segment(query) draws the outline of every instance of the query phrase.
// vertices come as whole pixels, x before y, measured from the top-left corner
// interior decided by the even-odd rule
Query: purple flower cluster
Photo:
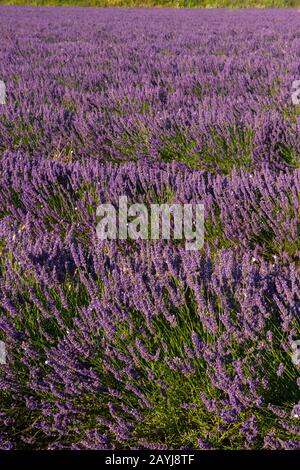
[[[300,15],[293,11],[231,12],[73,10],[1,8],[0,77],[7,82],[8,104],[0,109],[0,338],[6,346],[6,364],[0,364],[0,449],[173,449],[188,448],[213,449],[300,449],[300,393],[299,366],[292,361],[292,342],[300,338],[299,314],[300,310],[300,172],[298,165],[299,142],[297,113],[290,103],[290,85],[300,71],[296,61],[300,46]],[[118,204],[118,198],[125,193],[131,203],[203,203],[205,208],[205,246],[197,252],[187,251],[184,244],[167,241],[100,241],[96,235],[96,207],[101,203]]]

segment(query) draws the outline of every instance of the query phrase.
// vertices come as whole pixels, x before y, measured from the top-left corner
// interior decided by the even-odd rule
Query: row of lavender
[[[300,172],[276,175],[267,169],[250,175],[246,172],[225,177],[189,170],[175,163],[161,166],[143,163],[118,166],[95,163],[60,164],[49,160],[10,155],[0,161],[2,179],[0,204],[1,216],[1,334],[7,345],[7,361],[1,379],[1,447],[66,448],[262,448],[299,448],[299,366],[292,361],[293,343],[300,338],[299,317],[300,302],[299,247]],[[202,252],[190,252],[170,242],[102,242],[97,239],[95,209],[100,200],[117,202],[119,195],[125,193],[133,201],[156,202],[167,193],[173,202],[204,201],[206,211],[206,241]],[[265,233],[272,232],[272,240],[261,235],[263,223]]]
[[[0,78],[6,83],[8,94],[7,106],[0,110],[1,152],[19,150],[31,155],[70,159],[93,157],[97,159],[117,161],[145,159],[182,160],[194,167],[228,172],[233,166],[252,167],[267,163],[280,168],[297,164],[299,153],[297,110],[291,103],[292,82],[299,79],[300,15],[296,10],[234,11],[116,10],[56,9],[31,9],[1,7]]]
[[[274,173],[268,166],[252,173],[246,172],[232,172],[230,177],[212,175],[204,171],[195,171],[175,162],[171,164],[133,163],[124,165],[102,164],[94,161],[85,163],[60,163],[45,159],[32,159],[23,155],[12,154],[2,158],[0,163],[1,175],[0,203],[1,217],[1,233],[4,238],[8,237],[7,230],[17,237],[23,231],[34,241],[36,237],[46,237],[53,233],[65,239],[69,230],[75,231],[75,237],[85,237],[87,245],[97,226],[96,210],[100,203],[109,202],[117,207],[120,196],[126,194],[129,204],[139,202],[148,205],[156,203],[183,204],[187,203],[194,204],[203,203],[205,212],[205,241],[213,250],[237,248],[242,252],[253,250],[258,254],[268,260],[298,263],[300,246],[299,237],[300,224],[299,219],[300,171]]]

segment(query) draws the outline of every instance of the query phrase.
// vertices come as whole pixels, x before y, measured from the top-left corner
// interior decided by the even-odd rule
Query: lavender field
[[[4,7],[0,8],[0,79],[6,85],[6,101],[0,105],[0,336],[4,350],[0,364],[0,449],[300,449],[300,106],[292,102],[293,82],[300,79],[300,13],[296,10],[120,10]],[[131,203],[156,204],[203,204],[205,213],[204,245],[199,251],[190,251],[178,240],[98,240],[96,208],[102,203],[116,204],[123,194]]]

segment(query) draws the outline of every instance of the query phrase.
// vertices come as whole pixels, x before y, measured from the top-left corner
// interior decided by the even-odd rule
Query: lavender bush
[[[300,337],[300,243],[299,109],[291,102],[292,81],[299,78],[300,16],[295,10],[258,12],[174,11],[24,9],[2,7],[1,11],[0,76],[7,88],[6,106],[0,104],[0,340],[6,345],[5,363],[0,365],[0,449],[300,449],[300,392],[299,365],[293,359],[293,345]],[[189,253],[179,241],[100,241],[96,235],[96,206],[107,201],[115,205],[124,193],[132,203],[203,203],[205,207],[205,246],[199,251]]]

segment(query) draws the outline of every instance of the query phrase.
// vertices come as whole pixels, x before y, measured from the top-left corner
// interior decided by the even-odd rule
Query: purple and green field
[[[0,8],[0,81],[5,84],[5,99],[0,106],[0,449],[225,449],[300,449],[300,93],[295,84],[300,78],[300,10],[140,10],[65,8]],[[204,204],[204,245],[200,250],[188,251],[182,239],[100,240],[96,233],[98,205],[117,205],[120,197],[126,195],[129,204]]]

